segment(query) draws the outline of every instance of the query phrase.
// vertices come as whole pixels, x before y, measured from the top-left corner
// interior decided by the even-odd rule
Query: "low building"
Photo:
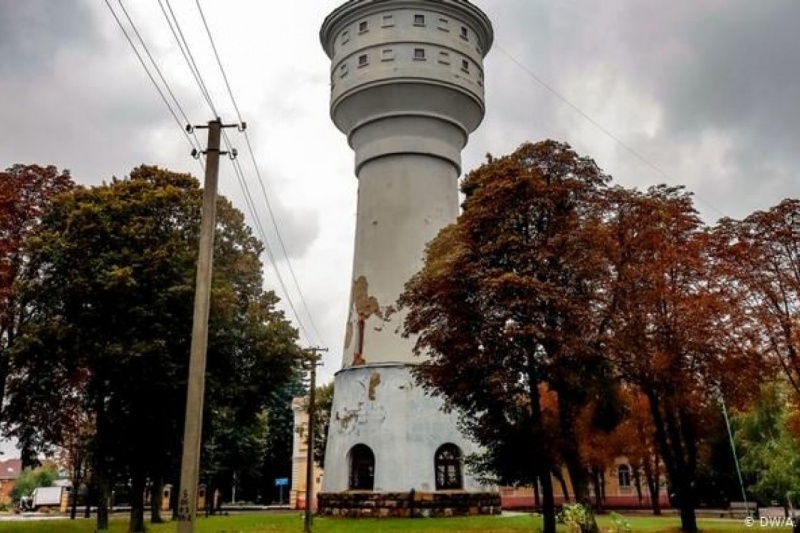
[[[294,509],[305,509],[308,441],[309,419],[307,409],[307,397],[298,397],[293,399],[292,406],[294,417],[291,487],[289,493],[289,506]],[[315,462],[313,473],[312,502],[312,508],[316,508],[316,496],[321,487],[323,471]]]
[[[21,473],[22,465],[20,458],[11,458],[13,459],[0,460],[0,504],[11,504],[11,499],[10,494],[15,484]]]
[[[604,508],[615,509],[652,509],[653,500],[642,473],[638,489],[634,468],[625,456],[620,456],[615,459],[614,465],[607,468],[602,477],[601,495]],[[536,507],[534,489],[530,486],[520,486],[516,487],[500,487],[503,508],[507,509]],[[567,489],[566,497],[560,480],[552,478],[555,504],[558,506],[575,502],[573,488],[565,469],[562,476]],[[666,481],[663,476],[659,484],[660,488],[658,499],[661,508],[669,508],[669,497],[666,487]],[[596,502],[595,488],[590,481],[589,489],[591,503]]]

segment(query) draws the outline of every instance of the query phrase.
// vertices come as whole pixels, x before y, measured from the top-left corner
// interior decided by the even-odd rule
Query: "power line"
[[[505,56],[552,95],[565,104],[600,131],[612,140],[627,152],[642,163],[656,172],[668,181],[674,184],[679,184],[674,178],[654,163],[640,154],[608,129],[593,118],[586,112],[567,98],[546,82],[529,68],[498,44],[494,47]],[[699,201],[721,216],[726,216],[723,212],[707,201],[695,194]]]
[[[191,123],[183,108],[171,88],[169,84],[163,75],[161,70],[149,50],[146,44],[124,5],[122,0],[117,0],[125,16],[158,75],[161,81],[164,85],[184,120],[184,126]],[[198,150],[201,145],[199,140],[193,130],[190,135],[194,138]],[[202,161],[199,160],[201,168],[204,168]]]
[[[301,333],[305,339],[307,344],[312,345],[312,339],[307,330],[292,300],[282,275],[277,267],[277,262],[269,245],[263,225],[257,213],[256,206],[251,193],[242,169],[238,159],[234,159],[232,163],[237,180],[244,193],[246,205],[254,221],[254,226],[264,245],[265,252],[270,262],[273,266],[280,286],[286,297],[287,302],[297,322]],[[228,151],[232,151],[230,140],[226,134],[222,135]]]
[[[267,240],[266,235],[247,184],[241,165],[236,160],[234,167],[238,181],[242,187],[249,210],[256,226],[259,230],[267,255],[277,276],[287,302],[301,331],[311,345],[311,339],[303,321],[294,304],[291,293],[287,289],[276,260]],[[159,0],[160,7],[187,64],[201,92],[212,111],[216,114],[216,108],[191,51],[190,47],[181,29],[176,16],[168,0],[164,0],[171,14],[172,20]],[[303,299],[303,301],[310,323],[313,324],[313,320]],[[243,124],[238,106],[234,103],[240,123]],[[207,32],[211,36],[203,14],[201,13]],[[230,149],[230,140],[225,133],[225,141]],[[220,57],[216,53],[216,46],[212,43],[218,62]],[[231,95],[230,88],[223,70],[223,75]],[[302,293],[297,283],[298,293],[302,298]],[[319,339],[319,333],[315,333]]]
[[[197,149],[188,133],[184,128],[184,124],[181,122],[172,106],[154,77],[148,68],[146,63],[134,43],[124,26],[122,22],[108,0],[104,0],[107,6],[129,44],[139,60],[141,65],[144,69],[148,77],[156,89],[171,115],[183,133],[192,149]],[[171,95],[172,93],[162,76],[162,79]],[[120,0],[118,1],[123,10],[127,14]]]
[[[127,20],[148,57],[160,79],[165,86],[169,94],[184,120],[184,124],[188,124],[191,122],[166,81],[158,65],[146,45],[123,3],[122,0],[117,0],[120,7]]]
[[[268,258],[273,266],[284,294],[301,332],[310,345],[311,340],[296,308],[282,278],[272,251],[266,238],[266,234],[259,218],[242,169],[237,159],[235,159],[233,165],[237,180],[244,191],[246,205],[252,216],[256,229],[260,235]],[[217,113],[215,106],[186,39],[181,29],[176,16],[168,0],[165,0],[167,8],[158,0],[163,14],[200,91],[212,112]],[[223,132],[223,138],[228,150],[232,151],[231,144],[227,132]],[[241,125],[241,116],[238,116]],[[170,15],[166,13],[168,8]]]
[[[317,340],[322,340],[304,296],[299,282],[289,256],[267,192],[265,184],[256,159],[248,131],[244,129],[244,134],[246,142],[267,209],[270,219],[275,230],[276,236],[301,303],[309,322],[310,326]],[[216,46],[201,5],[200,0],[195,0],[205,29],[230,98],[240,123],[243,123],[242,117]],[[271,260],[276,271],[280,277],[277,261]]]
[[[315,333],[317,339],[323,340],[315,323],[302,291],[290,258],[287,252],[286,247],[267,193],[265,184],[263,179],[256,159],[254,153],[249,135],[245,130],[245,140],[251,158],[270,219],[275,230],[279,245],[286,261],[287,266],[294,284],[296,288],[304,310],[308,318],[310,326]],[[278,269],[277,264],[275,264],[275,269]]]
[[[201,5],[199,0],[196,0],[196,4],[211,45],[214,55],[219,66],[226,87],[234,107],[238,119],[240,124],[243,123],[242,117],[238,106],[235,99],[225,71],[224,69],[213,38],[208,25]]]
[[[219,115],[214,105],[209,92],[195,61],[181,28],[170,3],[170,0],[164,0],[171,15],[174,22],[174,28],[160,0],[158,0],[159,4],[171,30],[178,43],[180,49],[200,89],[202,94],[215,117]]]

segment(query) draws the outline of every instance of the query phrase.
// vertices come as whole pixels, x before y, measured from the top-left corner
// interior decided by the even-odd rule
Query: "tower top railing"
[[[467,18],[466,22],[480,35],[481,41],[484,45],[484,54],[490,50],[494,40],[494,33],[491,21],[483,11],[471,2],[467,0],[350,0],[334,10],[325,18],[320,31],[320,40],[323,47],[329,57],[333,57],[335,40],[341,29],[352,23],[359,18],[391,9],[422,9],[432,11],[439,11]]]

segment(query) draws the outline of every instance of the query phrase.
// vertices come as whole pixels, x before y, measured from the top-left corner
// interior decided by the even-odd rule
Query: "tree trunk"
[[[178,504],[179,484],[176,480],[172,485],[172,489],[170,493],[170,505],[172,520],[175,521],[178,519]]]
[[[6,387],[6,383],[9,371],[9,364],[10,366],[8,351],[7,349],[0,348],[0,406],[4,405]],[[6,345],[10,348],[13,336],[9,330]]]
[[[164,521],[161,515],[161,510],[163,503],[164,479],[163,473],[155,476],[152,482],[152,492],[150,502],[151,523],[163,523]]]
[[[598,471],[596,468],[592,468],[592,479],[594,490],[595,496],[595,500],[594,507],[598,512],[602,512],[603,506],[603,502],[602,500],[603,496],[603,492],[601,488],[600,476]]]
[[[575,431],[576,407],[568,401],[569,391],[565,391],[562,395],[560,390],[558,395],[559,413],[559,430],[561,438],[561,447],[560,454],[568,471],[576,503],[583,501],[588,497],[588,476],[580,457],[579,440]]]
[[[586,506],[587,519],[585,524],[581,524],[581,533],[599,533],[600,531],[599,527],[596,520],[596,516],[594,510],[590,505]]]
[[[539,482],[538,477],[533,484],[534,502],[534,510],[541,510],[541,501],[539,487]]]
[[[564,503],[568,503],[570,501],[568,489],[565,479],[560,469],[556,468],[552,471],[552,475],[556,478],[560,485],[562,490],[563,500]]]
[[[690,481],[692,476],[688,469],[687,461],[691,465],[694,459],[692,457],[686,458],[683,444],[681,440],[682,431],[679,426],[677,414],[669,405],[665,406],[663,414],[655,390],[644,391],[648,398],[653,419],[658,447],[666,465],[670,483],[678,503],[681,519],[681,530],[688,533],[693,533],[697,531],[693,489]]]
[[[94,399],[96,420],[95,449],[92,455],[92,469],[97,491],[97,532],[106,531],[109,527],[109,515],[110,475],[109,468],[105,459],[106,455],[104,450],[105,440],[109,438],[108,431],[108,422],[105,407],[105,393],[102,385],[95,393]]]
[[[139,465],[135,465],[133,476],[131,480],[131,493],[130,497],[131,503],[130,517],[128,533],[145,533],[144,512],[144,503],[145,497],[146,481],[143,468]]]
[[[77,502],[82,476],[82,466],[83,460],[80,455],[76,454],[73,457],[72,473],[73,472],[71,481],[72,487],[71,491],[70,512],[70,520],[75,520],[77,515]]]
[[[681,530],[688,533],[694,533],[698,531],[695,508],[692,502],[681,503],[680,509],[681,525]]]
[[[644,463],[646,481],[651,499],[651,505],[654,515],[659,516],[661,515],[660,497],[660,481],[658,473],[659,471],[659,456],[657,450],[653,453],[653,462],[655,468],[651,467],[650,458],[647,458]]]
[[[542,510],[544,525],[543,533],[556,533],[556,525],[555,508],[552,479],[548,470],[543,470],[543,473],[541,477],[542,483]]]
[[[97,531],[107,531],[109,528],[109,496],[110,490],[106,472],[102,472],[98,469],[96,473],[97,485]]]
[[[641,470],[638,466],[633,469],[634,487],[637,495],[638,505],[640,509],[643,505],[643,496],[642,487]]]
[[[606,497],[606,488],[605,471],[601,469],[599,471],[599,475],[601,502],[601,506],[597,508],[601,513],[603,510],[605,505]]]
[[[531,404],[531,435],[535,444],[532,448],[532,454],[530,460],[534,462],[542,487],[542,510],[544,525],[543,533],[556,533],[556,523],[554,497],[551,473],[552,466],[546,451],[541,449],[541,443],[545,442],[544,437],[543,417],[541,407],[541,401],[538,386],[538,378],[534,368],[529,373]]]

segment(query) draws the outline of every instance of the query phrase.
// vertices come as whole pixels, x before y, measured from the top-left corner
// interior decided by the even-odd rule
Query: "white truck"
[[[62,492],[64,488],[60,486],[55,486],[51,487],[41,487],[34,489],[34,490],[31,496],[31,501],[30,505],[32,510],[37,510],[43,507],[47,507],[59,509],[61,504]]]

